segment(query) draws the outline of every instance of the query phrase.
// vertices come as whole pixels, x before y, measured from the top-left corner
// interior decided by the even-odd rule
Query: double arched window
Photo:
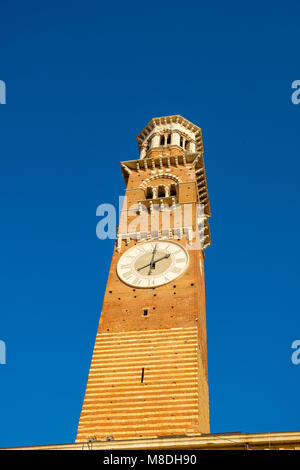
[[[180,139],[180,146],[185,149],[188,150],[190,150],[190,143],[191,145],[190,141],[181,136]]]
[[[165,136],[165,134],[160,136],[160,145],[162,146],[171,144],[171,134],[166,134]]]

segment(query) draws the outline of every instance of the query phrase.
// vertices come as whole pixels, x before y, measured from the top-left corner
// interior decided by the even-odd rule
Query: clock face
[[[146,288],[151,287],[155,287],[172,281],[184,272],[189,260],[187,251],[180,245],[174,242],[160,241],[155,242],[150,242],[137,245],[131,248],[123,254],[118,263],[117,268],[117,274],[122,281],[133,286]]]

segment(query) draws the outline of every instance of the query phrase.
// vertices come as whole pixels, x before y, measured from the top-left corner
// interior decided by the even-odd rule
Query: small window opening
[[[176,186],[175,184],[171,184],[170,189],[170,196],[176,196]]]
[[[165,190],[164,186],[159,186],[158,189],[158,197],[165,197]]]
[[[147,187],[146,192],[146,199],[150,199],[153,198],[153,192],[151,187]]]
[[[171,142],[171,137],[170,133],[167,137],[167,144],[170,144]]]
[[[160,145],[165,145],[165,137],[163,134],[160,138]]]
[[[183,139],[184,138],[180,137],[180,146],[183,147]]]
[[[144,309],[144,316],[148,316],[148,309]]]
[[[142,384],[144,380],[144,368],[142,368],[141,381]]]

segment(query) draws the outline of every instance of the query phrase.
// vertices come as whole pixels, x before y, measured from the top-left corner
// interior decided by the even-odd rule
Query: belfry
[[[125,198],[106,288],[78,430],[76,442],[153,438],[160,438],[168,436],[191,436],[209,432],[209,414],[204,270],[204,250],[210,243],[208,220],[210,211],[203,156],[203,145],[201,129],[179,115],[153,118],[137,136],[140,159],[120,162],[126,186]]]

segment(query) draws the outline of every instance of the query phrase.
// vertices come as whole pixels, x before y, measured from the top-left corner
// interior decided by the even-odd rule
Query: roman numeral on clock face
[[[131,271],[127,271],[127,272],[122,273],[122,275],[127,281],[131,276],[132,278],[132,273]]]

